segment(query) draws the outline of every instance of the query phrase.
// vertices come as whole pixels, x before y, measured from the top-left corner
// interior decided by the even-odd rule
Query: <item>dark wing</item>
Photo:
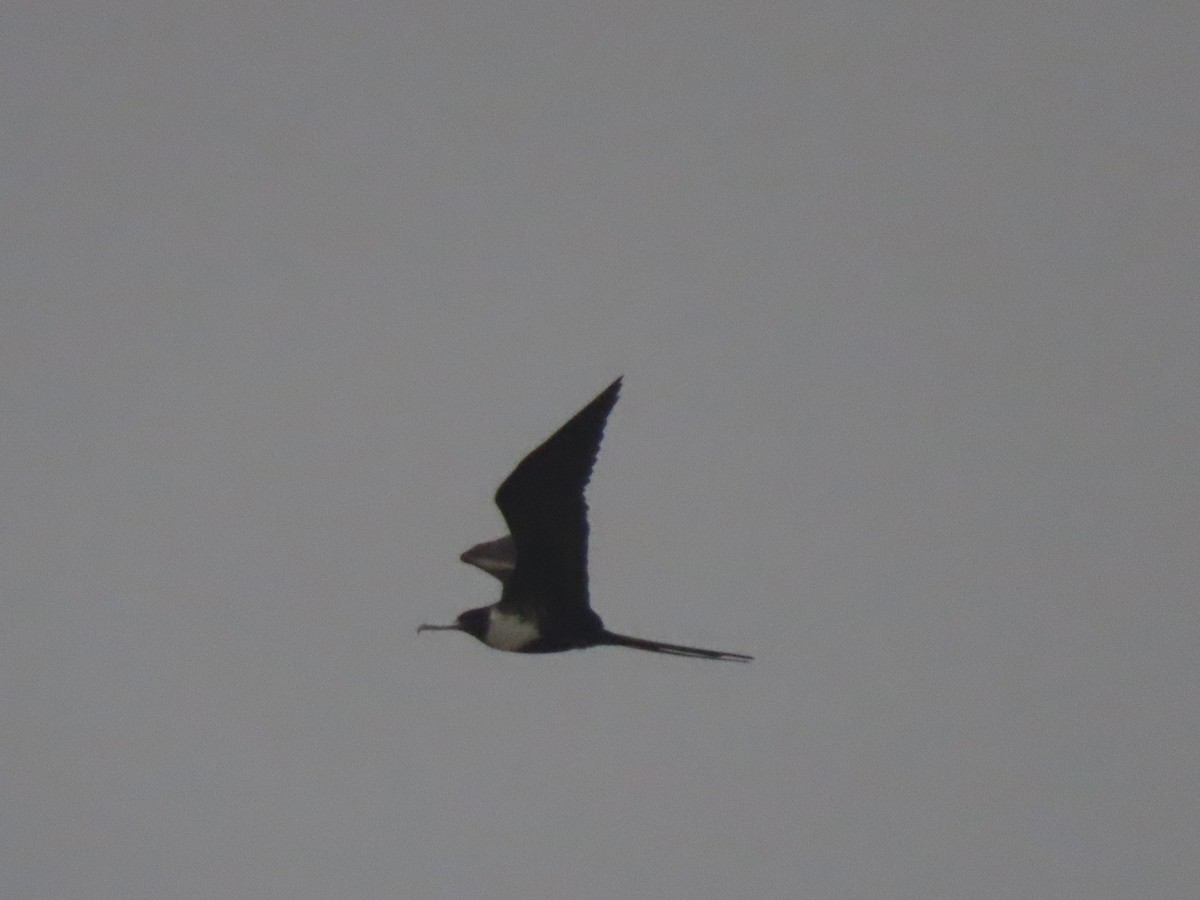
[[[498,489],[495,499],[516,543],[517,565],[503,591],[500,607],[565,619],[595,618],[588,608],[587,567],[587,506],[583,495],[597,456],[607,418],[617,400],[622,380],[616,380],[540,446],[528,454]]]

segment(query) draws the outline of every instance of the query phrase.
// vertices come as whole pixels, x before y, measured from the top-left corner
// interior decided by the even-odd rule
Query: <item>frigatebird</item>
[[[529,453],[500,485],[494,499],[509,527],[510,535],[476,545],[462,554],[460,559],[496,577],[502,584],[501,599],[495,604],[465,611],[450,625],[421,625],[417,630],[454,630],[466,632],[494,649],[525,653],[548,653],[604,645],[612,645],[694,658],[750,661],[751,656],[653,641],[610,632],[589,603],[587,568],[588,520],[584,491],[593,470],[608,415],[617,401],[622,379],[617,379],[541,445]]]

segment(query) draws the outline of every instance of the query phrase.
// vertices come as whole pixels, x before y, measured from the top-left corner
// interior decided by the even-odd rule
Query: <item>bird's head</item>
[[[455,630],[469,634],[483,641],[488,629],[490,607],[483,607],[465,611],[458,616],[454,623],[446,625],[423,624],[418,627],[417,632]]]

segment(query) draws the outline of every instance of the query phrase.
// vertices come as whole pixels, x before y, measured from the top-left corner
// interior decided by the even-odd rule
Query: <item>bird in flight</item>
[[[459,558],[495,577],[502,583],[501,599],[495,604],[465,611],[450,625],[421,625],[417,631],[454,630],[468,633],[492,648],[513,652],[546,653],[604,645],[620,646],[666,654],[707,659],[750,661],[752,656],[665,643],[610,632],[589,603],[587,568],[588,521],[584,491],[595,463],[606,420],[617,400],[622,380],[618,378],[547,440],[527,455],[499,487],[494,499],[509,527],[510,535],[472,547]]]

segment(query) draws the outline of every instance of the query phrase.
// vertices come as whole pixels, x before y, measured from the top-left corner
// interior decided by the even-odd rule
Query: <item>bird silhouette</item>
[[[525,653],[548,653],[604,645],[621,646],[658,653],[706,659],[750,661],[752,656],[660,642],[607,631],[599,615],[590,607],[587,570],[588,525],[585,489],[594,467],[607,418],[617,400],[623,379],[617,379],[549,438],[527,455],[498,488],[495,499],[511,534],[473,546],[459,558],[497,578],[503,586],[499,603],[465,611],[450,625],[421,625],[417,631],[455,630],[467,633],[494,649]]]

